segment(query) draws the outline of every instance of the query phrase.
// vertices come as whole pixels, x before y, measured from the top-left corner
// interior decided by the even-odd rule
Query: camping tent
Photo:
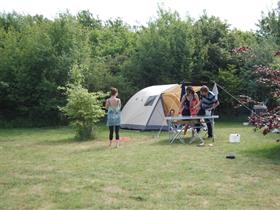
[[[145,88],[141,90],[131,97],[124,107],[122,111],[121,118],[121,128],[133,129],[146,130],[167,129],[167,123],[164,117],[167,116],[171,109],[175,109],[175,113],[178,113],[180,105],[180,99],[181,89],[180,85],[176,84],[171,84],[169,85],[162,85],[152,86]],[[193,87],[195,91],[199,91],[200,87]]]

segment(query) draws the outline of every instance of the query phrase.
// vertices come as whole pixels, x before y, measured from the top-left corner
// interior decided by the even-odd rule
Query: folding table
[[[206,116],[176,116],[164,117],[167,121],[168,125],[169,137],[169,143],[171,144],[178,140],[182,143],[186,143],[184,141],[184,125],[187,124],[192,131],[192,137],[189,142],[190,144],[194,142],[197,138],[198,139],[203,143],[204,143],[204,141],[200,134],[203,127],[202,125],[198,125],[200,120],[204,119],[206,120],[210,120],[210,123],[212,123],[213,137],[213,142],[215,137],[214,132],[214,119],[216,119],[220,117],[217,115],[208,115]],[[197,129],[200,129],[200,132],[197,132]]]

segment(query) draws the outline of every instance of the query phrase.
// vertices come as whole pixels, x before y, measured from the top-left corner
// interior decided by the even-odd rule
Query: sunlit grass
[[[143,209],[280,209],[280,177],[280,144],[273,140],[278,137],[272,135],[266,136],[253,132],[252,128],[243,126],[239,124],[218,123],[216,132],[217,138],[213,146],[198,147],[194,144],[178,144],[168,145],[168,134],[162,132],[159,139],[156,132],[121,131],[121,135],[129,138],[129,141],[122,143],[119,149],[109,148],[107,140],[107,130],[104,126],[97,129],[97,140],[83,142],[73,140],[74,133],[70,128],[48,129],[0,129],[0,209]],[[241,134],[241,141],[238,145],[228,143],[228,134],[237,132]],[[235,153],[236,159],[232,160],[224,158],[229,153]],[[206,143],[213,143],[208,139]]]

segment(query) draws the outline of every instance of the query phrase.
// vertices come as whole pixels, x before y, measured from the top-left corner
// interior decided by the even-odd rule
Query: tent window
[[[152,106],[154,101],[155,100],[157,96],[149,96],[144,105],[145,106]]]

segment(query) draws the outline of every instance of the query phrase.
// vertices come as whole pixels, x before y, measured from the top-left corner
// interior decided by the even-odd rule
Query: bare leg
[[[119,140],[116,140],[116,148],[119,148],[120,145]]]

